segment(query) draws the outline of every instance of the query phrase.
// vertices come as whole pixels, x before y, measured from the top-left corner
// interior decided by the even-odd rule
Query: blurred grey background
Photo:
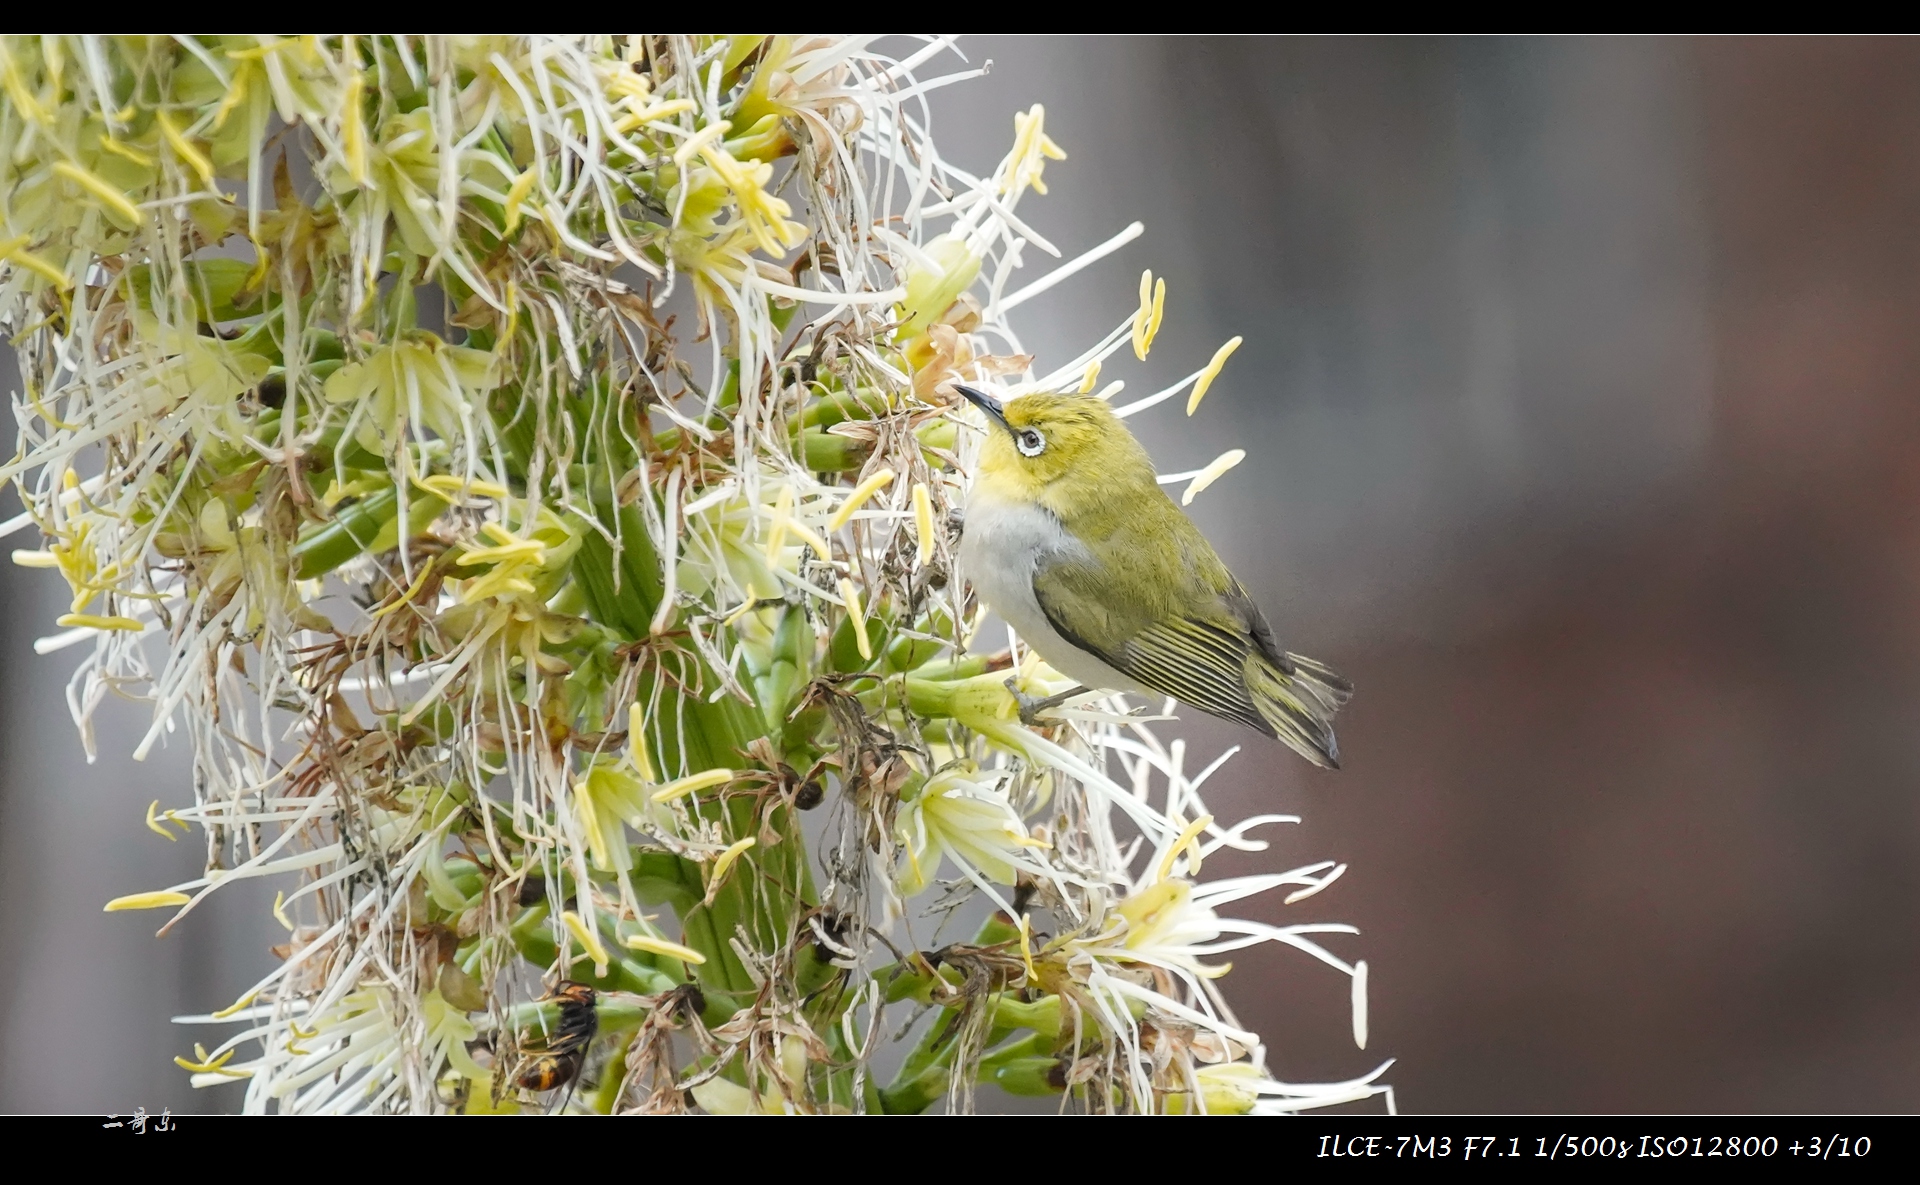
[[[1203,756],[1244,743],[1209,795],[1222,817],[1278,809],[1305,816],[1264,856],[1210,864],[1220,874],[1337,858],[1353,866],[1337,887],[1295,908],[1252,902],[1254,917],[1352,920],[1364,933],[1338,946],[1373,967],[1371,1048],[1360,1054],[1347,1036],[1344,979],[1285,951],[1244,952],[1224,986],[1287,1079],[1345,1077],[1390,1056],[1403,1111],[1909,1111],[1920,1109],[1920,730],[1920,333],[1920,43],[1886,40],[972,39],[963,48],[992,75],[932,94],[936,138],[958,164],[987,171],[1012,141],[1012,111],[1044,102],[1049,132],[1069,153],[1020,212],[1072,254],[1142,218],[1147,237],[1020,310],[1019,326],[1042,367],[1062,362],[1129,314],[1143,266],[1168,279],[1168,321],[1147,364],[1121,354],[1106,371],[1143,395],[1197,368],[1231,334],[1247,338],[1193,420],[1176,400],[1133,421],[1164,471],[1198,467],[1231,446],[1250,456],[1192,507],[1291,647],[1334,663],[1360,686],[1340,729],[1347,769],[1323,776],[1258,738],[1199,717],[1184,729]],[[190,1095],[169,1059],[192,1042],[164,1018],[225,1002],[267,966],[277,933],[254,902],[220,901],[157,943],[151,915],[99,913],[105,898],[188,876],[200,853],[144,829],[145,803],[189,793],[178,759],[126,760],[134,739],[103,729],[101,763],[83,764],[60,691],[73,656],[31,653],[64,599],[58,581],[6,566],[0,587],[0,1110],[222,1108],[232,1096]]]

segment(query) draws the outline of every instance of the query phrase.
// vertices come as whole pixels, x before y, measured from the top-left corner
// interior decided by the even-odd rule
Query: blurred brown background
[[[1328,893],[1263,918],[1352,920],[1364,933],[1337,946],[1373,967],[1372,1043],[1360,1054],[1346,1037],[1345,980],[1286,952],[1244,953],[1225,986],[1285,1078],[1348,1076],[1390,1055],[1403,1111],[1909,1111],[1920,1109],[1920,517],[1920,42],[1880,40],[977,39],[963,43],[993,74],[931,95],[935,132],[949,158],[984,171],[1007,149],[1014,109],[1045,102],[1048,130],[1070,153],[1021,212],[1071,253],[1143,218],[1147,238],[1020,310],[1026,346],[1055,365],[1128,315],[1142,266],[1169,280],[1168,323],[1146,365],[1116,358],[1108,372],[1142,395],[1197,368],[1228,335],[1248,339],[1192,421],[1174,401],[1133,421],[1164,470],[1195,468],[1231,446],[1250,456],[1192,508],[1292,647],[1335,663],[1360,686],[1340,729],[1347,769],[1321,776],[1260,738],[1200,719],[1186,729],[1202,756],[1244,742],[1210,795],[1222,817],[1278,808],[1305,816],[1265,856],[1210,866],[1220,873],[1340,858],[1353,869]],[[31,655],[61,599],[40,575],[0,568],[0,1068],[0,1111],[233,1105],[187,1091],[167,1059],[192,1041],[163,1017],[225,1001],[263,967],[272,924],[210,912],[156,945],[147,916],[99,914],[105,897],[174,880],[198,855],[144,831],[145,802],[186,788],[178,762],[134,766],[109,731],[99,766],[80,763],[59,691],[72,657]]]
[[[1266,741],[1202,719],[1188,730],[1204,754],[1244,742],[1210,801],[1223,817],[1279,808],[1306,818],[1245,870],[1333,857],[1353,864],[1336,888],[1288,910],[1271,901],[1255,917],[1349,919],[1364,931],[1338,948],[1371,963],[1373,1037],[1364,1055],[1345,1037],[1344,980],[1286,951],[1242,956],[1225,986],[1285,1077],[1345,1076],[1388,1054],[1407,1111],[1920,1110],[1920,570],[1920,44],[1869,40],[968,40],[969,55],[995,61],[989,82],[937,91],[936,132],[952,158],[985,169],[1011,138],[1009,107],[1045,102],[1048,130],[1070,153],[1021,213],[1072,252],[1143,218],[1147,237],[1021,311],[1041,360],[1062,359],[1128,314],[1142,266],[1168,278],[1168,323],[1147,364],[1108,366],[1141,395],[1194,370],[1231,334],[1247,338],[1192,421],[1176,400],[1133,421],[1164,470],[1190,469],[1237,445],[1250,456],[1192,508],[1293,648],[1336,663],[1360,688],[1340,730],[1347,769],[1321,776]]]

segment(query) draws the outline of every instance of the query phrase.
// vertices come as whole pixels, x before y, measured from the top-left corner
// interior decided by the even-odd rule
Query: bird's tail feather
[[[1352,697],[1352,685],[1329,667],[1313,659],[1290,653],[1285,656],[1294,669],[1290,675],[1256,653],[1248,656],[1246,684],[1263,719],[1269,724],[1274,736],[1313,763],[1324,768],[1339,768],[1338,747],[1332,725],[1334,714]]]

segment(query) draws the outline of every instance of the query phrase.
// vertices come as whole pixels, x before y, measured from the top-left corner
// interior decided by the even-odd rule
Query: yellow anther
[[[1095,389],[1101,372],[1102,364],[1100,360],[1096,358],[1088,365],[1079,389],[1079,394],[1091,394]]]
[[[572,783],[572,802],[575,810],[579,817],[582,830],[590,837],[599,834],[598,812],[587,784],[584,780],[578,780]]]
[[[223,1020],[235,1015],[251,1005],[259,995],[258,990],[247,992],[227,1007],[211,1014],[214,1019]]]
[[[896,475],[891,468],[882,468],[858,484],[829,519],[825,530],[830,534],[838,530],[848,522],[856,511],[876,493],[891,484]]]
[[[177,1056],[173,1059],[178,1066],[192,1073],[224,1073],[236,1077],[248,1077],[251,1073],[236,1071],[223,1071],[222,1067],[233,1057],[236,1051],[232,1049],[225,1051],[216,1058],[208,1054],[203,1045],[196,1043],[194,1048],[196,1060],[190,1061],[183,1057]]]
[[[221,129],[229,116],[247,97],[255,68],[250,64],[244,64],[235,74],[232,81],[215,111],[210,127],[212,131],[217,132]]]
[[[563,922],[581,944],[584,950],[593,961],[596,975],[603,976],[607,974],[610,959],[608,953],[598,937],[575,912],[569,910],[562,913]]]
[[[92,173],[68,162],[63,161],[52,164],[52,172],[75,184],[94,196],[102,204],[122,219],[137,226],[143,224],[145,216],[143,211],[133,204],[121,190]]]
[[[690,964],[698,965],[706,963],[706,956],[692,948],[664,939],[642,934],[635,934],[622,938],[623,945],[629,948],[651,954],[674,958]]]
[[[1212,383],[1220,373],[1226,361],[1241,344],[1243,339],[1236,335],[1220,347],[1198,377],[1187,402],[1186,415],[1192,416]]]
[[[501,522],[489,521],[482,524],[481,533],[499,545],[507,545],[522,542],[521,538],[513,534]]]
[[[506,291],[506,302],[508,313],[507,323],[494,347],[495,357],[504,356],[515,337],[519,320],[520,310],[518,295],[517,281],[509,279]]]
[[[1015,143],[1007,159],[1010,168],[1002,184],[1002,193],[1015,196],[1030,184],[1043,197],[1048,192],[1042,177],[1046,159],[1066,160],[1065,152],[1044,133],[1044,106],[1035,103],[1027,112],[1014,114],[1015,128]]]
[[[424,586],[432,571],[430,566],[423,565],[422,569],[413,582],[402,594],[399,598],[380,608],[372,611],[369,615],[371,619],[377,620],[389,615],[408,605]]]
[[[1231,449],[1217,458],[1200,472],[1192,481],[1184,492],[1181,501],[1183,506],[1190,505],[1197,496],[1212,484],[1221,476],[1239,464],[1246,456],[1245,450]]]
[[[633,73],[631,69],[609,64],[601,66],[601,78],[607,92],[618,97],[630,107],[637,103],[644,103],[651,94],[651,82],[646,75]]]
[[[784,545],[790,523],[794,500],[793,488],[788,485],[782,486],[776,497],[768,530],[766,557],[770,565],[778,564],[780,550]]]
[[[935,548],[935,530],[929,489],[925,482],[914,483],[911,494],[917,537],[917,564],[924,567],[932,560]]]
[[[1185,851],[1188,859],[1187,877],[1198,875],[1201,864],[1201,855],[1198,845],[1198,838],[1213,821],[1211,814],[1202,816],[1186,826],[1180,835],[1162,857],[1156,871],[1155,882],[1167,880],[1177,858]]]
[[[348,81],[342,99],[343,124],[342,131],[342,148],[345,155],[348,174],[356,185],[365,185],[368,180],[367,157],[367,132],[363,121],[362,108],[363,78],[355,71]]]
[[[839,595],[844,603],[854,630],[859,654],[863,660],[871,661],[872,656],[871,644],[868,635],[866,618],[863,611],[858,591],[850,579],[842,577],[838,584]]]
[[[156,812],[160,801],[156,799],[150,805],[146,813],[146,823],[149,829],[171,841],[176,841],[179,837],[173,833],[156,818]]]
[[[115,139],[110,135],[104,132],[97,137],[102,150],[127,160],[139,166],[150,168],[156,163],[151,156]]]
[[[528,579],[514,575],[504,575],[497,571],[468,581],[462,587],[458,600],[463,604],[470,604],[493,597],[508,595],[533,595],[537,590]]]
[[[911,875],[915,884],[922,884],[926,883],[927,878],[919,865],[914,845],[908,843],[905,848]]]
[[[44,125],[50,122],[50,116],[43,106],[26,86],[4,44],[0,44],[0,80],[8,97],[26,120],[32,123]]]
[[[721,120],[707,126],[690,136],[673,155],[674,163],[683,170],[694,155],[722,138],[732,125],[727,121]]]
[[[665,803],[733,780],[735,773],[732,769],[716,768],[675,780],[664,785],[650,797],[654,803]]]
[[[756,846],[758,840],[752,836],[737,841],[727,847],[715,861],[711,876],[712,881],[717,882],[746,851]]]
[[[415,485],[449,502],[456,501],[465,495],[469,495],[496,500],[505,500],[511,496],[510,490],[496,483],[480,480],[467,481],[450,474],[437,474],[414,479]]]
[[[629,706],[628,719],[628,738],[627,749],[629,757],[640,776],[645,782],[652,783],[658,779],[646,743],[644,710],[641,704],[635,703]]]
[[[545,562],[546,544],[536,539],[517,539],[512,542],[493,547],[470,548],[462,552],[460,559],[462,566],[496,563],[511,560],[531,559],[535,565]]]
[[[192,900],[187,894],[176,891],[152,891],[118,897],[108,902],[103,908],[105,912],[173,907],[187,904]]]
[[[1032,955],[1031,938],[1032,934],[1030,914],[1022,913],[1018,925],[1021,953],[1029,985],[1033,984],[1036,978]]]
[[[276,53],[285,47],[294,43],[292,39],[282,38],[264,44],[227,50],[225,55],[230,59],[240,61],[258,61]]]
[[[687,112],[697,110],[698,104],[688,99],[678,99],[655,104],[625,115],[613,125],[615,132],[623,135],[634,130],[647,123],[665,119]]]
[[[826,540],[801,523],[796,520],[790,520],[787,524],[787,529],[794,535],[813,549],[820,559],[825,560],[830,557],[830,548]]]
[[[212,187],[214,179],[214,171],[211,161],[184,136],[174,124],[166,111],[160,109],[156,114],[156,120],[166,142],[179,158],[199,176],[203,185]]]
[[[760,599],[756,596],[749,596],[745,602],[725,618],[722,623],[726,627],[731,628],[742,618],[760,605]]]
[[[766,555],[769,565],[778,566],[780,549],[784,546],[787,535],[791,533],[813,548],[821,559],[829,558],[830,550],[826,541],[793,517],[795,494],[791,485],[785,485],[777,495],[771,517]]]
[[[248,290],[257,291],[263,286],[271,265],[271,257],[267,252],[256,249],[256,259],[243,285]]]
[[[49,86],[52,93],[56,95],[61,94],[65,62],[65,56],[60,41],[50,37],[42,39],[43,60]]]
[[[520,223],[523,204],[532,192],[538,178],[535,168],[531,166],[516,178],[510,187],[505,204],[505,219],[504,234],[511,235]]]
[[[56,619],[56,624],[63,628],[87,628],[105,631],[139,632],[145,629],[145,623],[129,617],[116,615],[109,616],[74,612],[62,615]],[[91,593],[85,599],[91,599]]]
[[[697,150],[709,168],[734,195],[741,219],[759,247],[777,259],[804,240],[809,231],[803,224],[786,220],[791,208],[785,201],[771,195],[763,186],[772,177],[773,166],[766,162],[740,162],[713,136],[700,143],[704,131],[675,155],[683,166],[690,157],[690,150]]]
[[[331,510],[347,499],[361,497],[387,487],[384,481],[369,478],[343,482],[337,481],[330,484],[320,499],[322,505]]]
[[[71,288],[71,284],[64,272],[50,262],[25,248],[30,237],[23,235],[7,240],[0,240],[0,261],[14,264],[42,277],[63,291]],[[51,422],[60,423],[43,410],[42,414]],[[40,406],[36,396],[34,405]],[[62,423],[61,427],[71,427]]]
[[[1150,270],[1142,272],[1139,294],[1141,304],[1135,316],[1132,334],[1132,345],[1137,358],[1142,360],[1146,358],[1159,329],[1163,315],[1166,287],[1164,279],[1155,281]]]
[[[283,891],[278,891],[272,909],[273,916],[287,931],[292,932],[297,927],[284,911],[285,899]]]

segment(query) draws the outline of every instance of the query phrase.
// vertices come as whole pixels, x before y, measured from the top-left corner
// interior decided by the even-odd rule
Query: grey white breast
[[[1063,639],[1045,617],[1033,592],[1033,576],[1041,566],[1064,559],[1086,562],[1092,559],[1084,546],[1065,532],[1058,518],[1041,506],[998,498],[976,487],[966,507],[960,555],[963,571],[983,600],[1055,669],[1090,688],[1142,691],[1138,685],[1097,657]]]

